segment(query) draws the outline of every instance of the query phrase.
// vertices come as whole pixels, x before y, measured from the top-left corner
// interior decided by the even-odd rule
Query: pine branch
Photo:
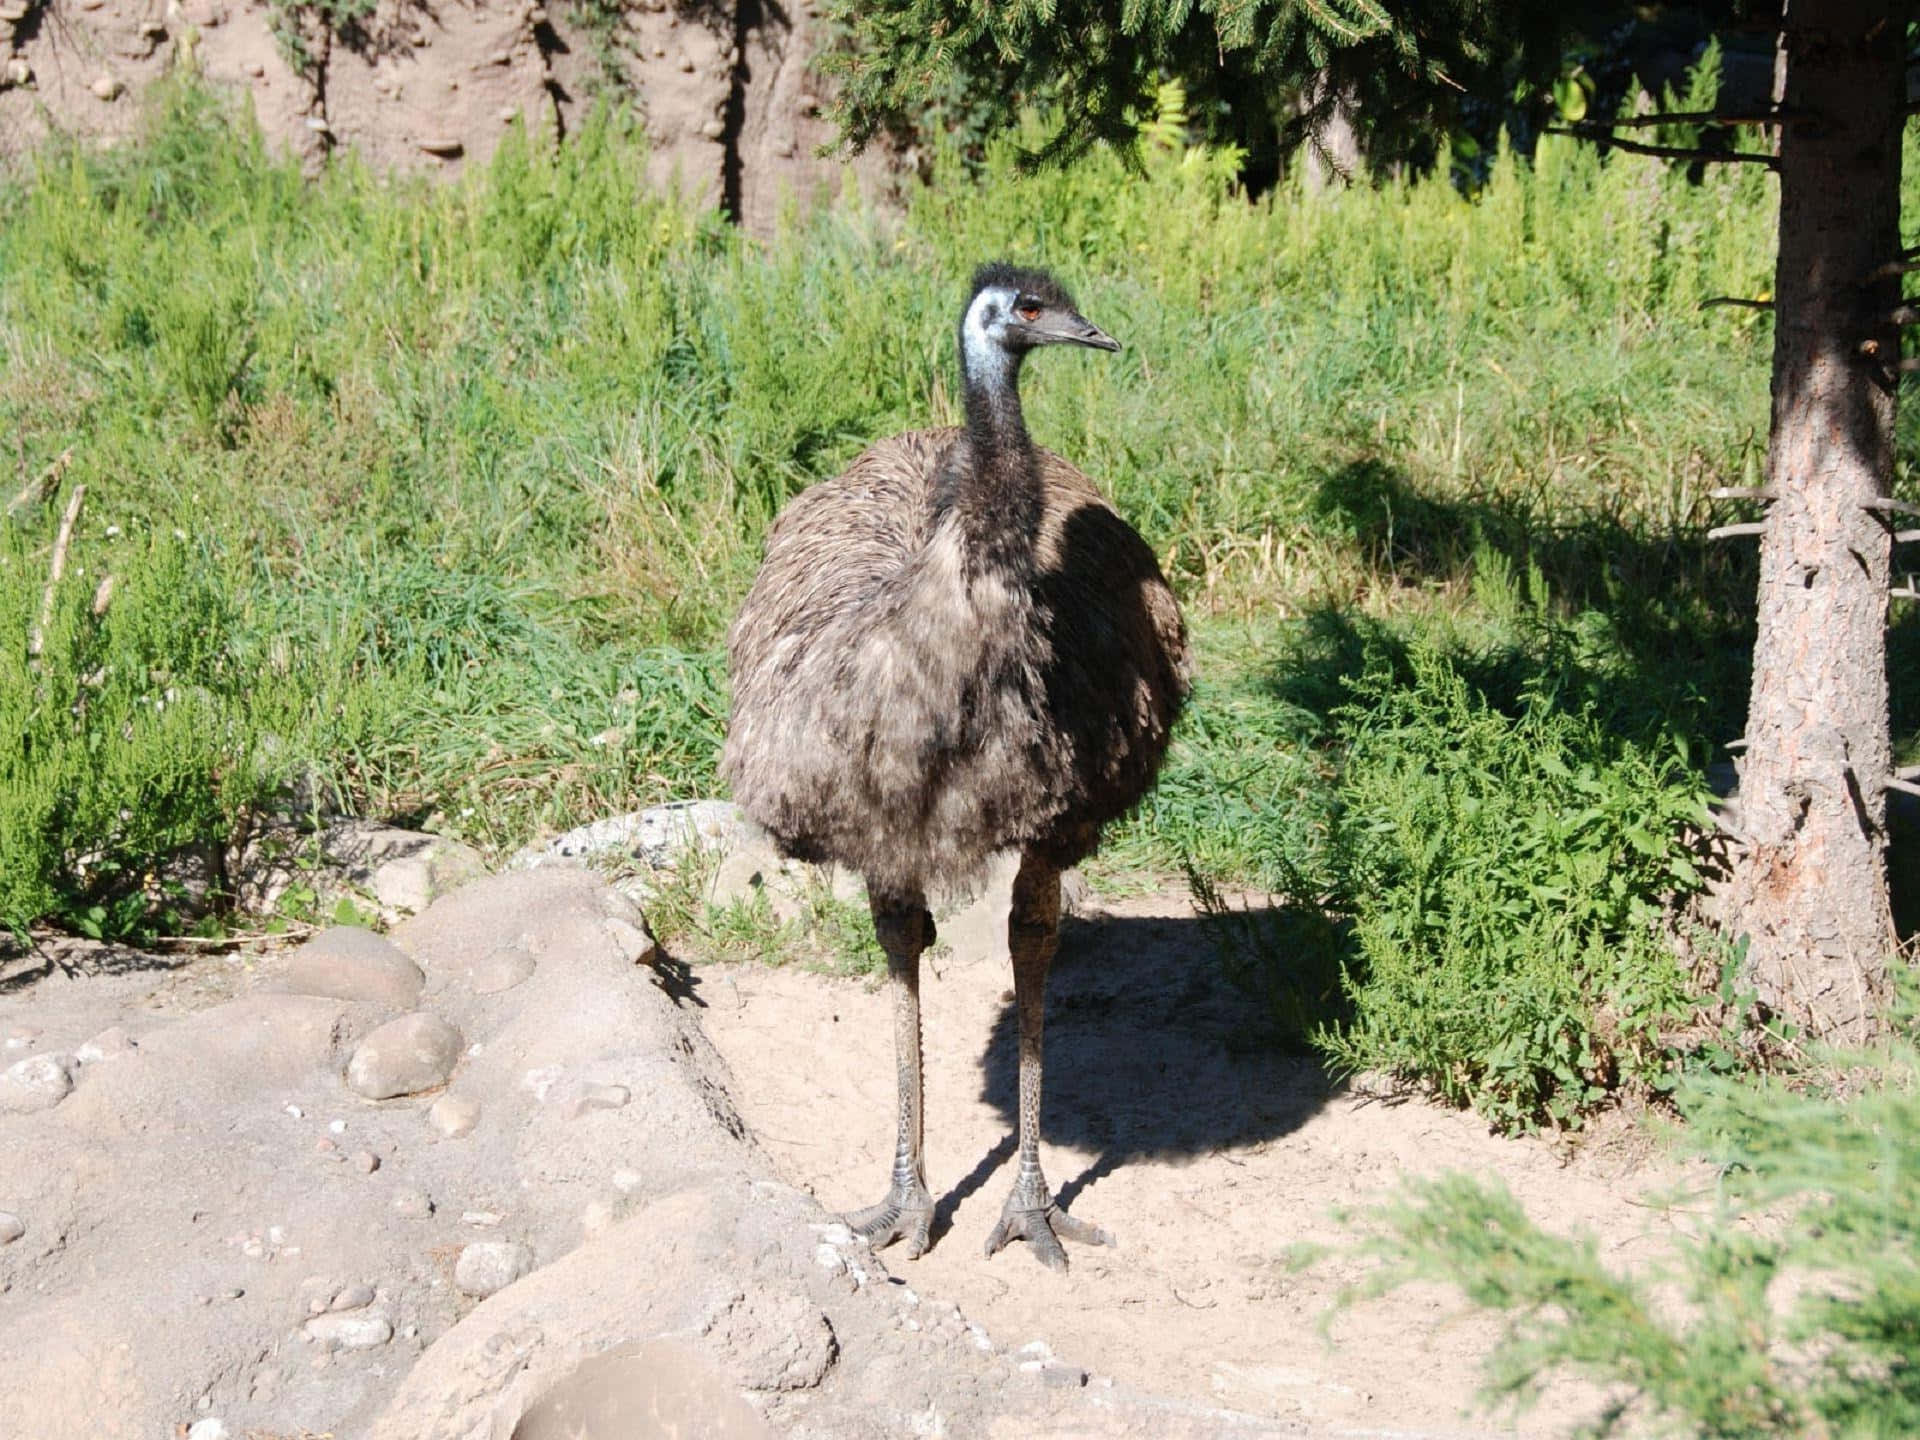
[[[1767,527],[1765,522],[1743,522],[1713,528],[1708,531],[1706,537],[1709,541],[1753,535],[1761,535]]]
[[[1764,110],[1745,112],[1700,111],[1659,113],[1627,117],[1609,121],[1588,119],[1578,122],[1581,127],[1606,128],[1643,128],[1663,125],[1686,124],[1727,126],[1734,125],[1772,125],[1792,123],[1801,118],[1800,113],[1783,107],[1770,107]]]
[[[1875,497],[1861,503],[1862,507],[1871,511],[1912,516],[1920,516],[1920,504],[1899,500],[1889,497]]]
[[[1715,163],[1753,163],[1777,170],[1779,165],[1778,157],[1767,153],[1743,151],[1714,152],[1695,148],[1653,145],[1623,139],[1595,129],[1586,128],[1584,124],[1576,127],[1546,127],[1545,133],[1565,135],[1590,140],[1604,147],[1616,148],[1629,153],[1660,158]]]
[[[1777,490],[1765,487],[1717,487],[1708,491],[1708,498],[1718,500],[1749,500],[1770,502],[1778,498]]]
[[[1702,300],[1696,308],[1701,311],[1719,307],[1735,307],[1769,312],[1776,308],[1772,300],[1761,300],[1730,296],[1718,296]]]

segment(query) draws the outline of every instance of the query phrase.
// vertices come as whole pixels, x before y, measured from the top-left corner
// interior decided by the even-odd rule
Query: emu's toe
[[[848,1227],[878,1250],[898,1240],[907,1241],[907,1258],[917,1258],[926,1252],[931,1242],[930,1234],[934,1208],[931,1194],[923,1188],[907,1189],[896,1187],[878,1204],[846,1214],[843,1218]]]
[[[1056,1203],[1050,1201],[1042,1208],[1015,1208],[1010,1201],[986,1241],[985,1254],[992,1256],[1014,1239],[1026,1240],[1034,1256],[1050,1269],[1062,1272],[1068,1269],[1068,1258],[1061,1242],[1062,1238],[1083,1244],[1117,1246],[1117,1242],[1111,1233],[1071,1216]]]

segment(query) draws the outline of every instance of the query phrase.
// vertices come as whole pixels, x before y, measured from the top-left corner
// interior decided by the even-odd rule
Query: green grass
[[[71,448],[65,490],[3,522],[0,614],[11,750],[0,775],[0,923],[17,930],[48,916],[124,930],[179,924],[143,879],[186,843],[218,844],[297,785],[349,810],[421,824],[497,853],[592,816],[713,790],[726,704],[722,640],[773,514],[879,434],[956,417],[952,312],[973,265],[998,254],[1052,264],[1124,352],[1051,357],[1030,371],[1029,416],[1038,436],[1092,473],[1162,555],[1194,625],[1199,681],[1158,792],[1110,838],[1103,883],[1182,873],[1326,905],[1356,825],[1406,758],[1355,717],[1389,709],[1415,655],[1459,694],[1418,720],[1434,739],[1467,717],[1493,753],[1555,735],[1603,787],[1636,783],[1651,756],[1685,755],[1684,777],[1742,726],[1752,555],[1701,541],[1712,486],[1755,482],[1764,458],[1767,318],[1695,306],[1704,296],[1763,292],[1771,266],[1770,181],[1748,173],[1685,177],[1552,138],[1530,164],[1502,154],[1474,197],[1434,179],[1250,204],[1234,190],[1229,158],[1157,142],[1142,176],[1099,154],[1067,170],[1021,175],[1011,145],[912,194],[904,216],[869,214],[851,199],[760,244],[643,183],[644,138],[618,110],[597,112],[556,155],[514,132],[491,164],[444,186],[372,175],[348,157],[310,183],[211,97],[181,87],[162,93],[139,142],[112,152],[54,148],[0,186],[0,422],[21,484]],[[1320,914],[1330,945],[1297,977],[1240,967],[1304,1036],[1329,984],[1364,1016],[1394,948],[1352,904]],[[66,494],[87,486],[51,648],[38,670],[19,670]],[[1641,931],[1608,918],[1583,941],[1610,950]],[[1563,1088],[1503,1089],[1541,1119]],[[1399,1067],[1398,1052],[1349,1040],[1347,1061]],[[105,573],[117,586],[104,617],[89,602]],[[1897,686],[1898,719],[1914,728],[1913,689]]]

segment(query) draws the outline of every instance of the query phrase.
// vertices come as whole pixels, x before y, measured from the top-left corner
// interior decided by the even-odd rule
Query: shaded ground
[[[1334,1259],[1296,1272],[1288,1252],[1301,1242],[1352,1245],[1331,1212],[1387,1198],[1401,1176],[1457,1169],[1503,1177],[1529,1211],[1555,1228],[1591,1229],[1610,1263],[1631,1264],[1657,1253],[1671,1224],[1642,1198],[1683,1178],[1627,1136],[1570,1156],[1543,1142],[1499,1140],[1472,1116],[1331,1085],[1316,1064],[1243,1045],[1247,1004],[1219,978],[1206,935],[1182,897],[1125,900],[1067,925],[1051,986],[1044,1163],[1058,1195],[1077,1214],[1117,1233],[1118,1250],[1072,1248],[1073,1271],[1061,1281],[1014,1248],[989,1261],[980,1252],[1013,1177],[1014,1022],[1001,916],[976,910],[942,927],[953,951],[923,978],[930,1181],[941,1203],[934,1250],[916,1263],[882,1253],[919,1292],[952,1301],[1000,1341],[1044,1340],[1061,1359],[1170,1399],[1329,1434],[1560,1435],[1597,1411],[1604,1397],[1584,1385],[1560,1385],[1518,1423],[1468,1410],[1495,1327],[1435,1287],[1356,1304],[1320,1328],[1340,1291],[1364,1273],[1357,1261]],[[891,1154],[893,1085],[890,1015],[885,988],[787,970],[729,966],[696,970],[705,1026],[735,1076],[735,1103],[784,1174],[838,1212],[879,1196]]]

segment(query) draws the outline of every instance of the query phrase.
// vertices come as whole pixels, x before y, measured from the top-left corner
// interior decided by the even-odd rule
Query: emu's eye
[[[1015,307],[1018,314],[1024,321],[1031,323],[1038,320],[1042,312],[1042,307],[1038,301],[1031,297],[1022,297]]]

